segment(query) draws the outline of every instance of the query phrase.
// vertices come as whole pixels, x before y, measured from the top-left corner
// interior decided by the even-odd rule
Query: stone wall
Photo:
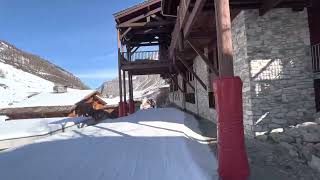
[[[234,68],[235,76],[239,76],[243,82],[243,108],[244,122],[245,134],[248,136],[254,137],[253,128],[254,128],[253,119],[252,105],[251,98],[251,93],[250,68],[247,55],[247,43],[246,26],[245,17],[246,19],[245,11],[243,11],[232,21],[232,30],[234,54]]]
[[[235,55],[235,73],[240,76],[244,83],[243,93],[244,105],[244,118],[246,134],[252,136],[254,132],[268,131],[272,129],[292,125],[311,120],[315,112],[313,77],[311,66],[309,31],[307,14],[306,10],[301,12],[294,12],[290,9],[275,9],[270,11],[265,16],[259,16],[258,10],[249,10],[243,11],[233,20],[233,43]]]
[[[179,101],[177,100],[173,101],[173,94],[180,94],[182,97],[183,95],[180,91],[178,92],[170,93],[170,101],[177,105],[179,107],[183,109],[185,103],[185,109],[203,118],[207,119],[211,121],[216,122],[216,112],[213,108],[209,108],[209,103],[208,90],[204,89],[200,83],[195,79],[190,83],[194,85],[195,91],[195,104],[190,103],[186,102],[184,103],[185,100]],[[210,85],[209,74],[207,65],[204,62],[200,57],[201,56],[197,56],[194,60],[193,68],[196,73],[200,78],[206,85],[208,88]],[[181,76],[179,74],[178,79],[179,83],[182,87],[183,80]],[[190,86],[188,89],[188,83],[187,86],[188,92],[192,92]]]

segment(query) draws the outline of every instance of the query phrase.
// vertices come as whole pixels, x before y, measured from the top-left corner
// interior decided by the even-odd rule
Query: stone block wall
[[[235,57],[234,69],[237,76],[238,74],[244,82],[243,94],[244,118],[246,134],[252,136],[256,132],[268,131],[276,128],[288,126],[311,120],[315,112],[314,90],[313,83],[313,75],[311,67],[310,44],[310,40],[307,11],[294,12],[290,9],[275,9],[260,17],[258,10],[249,10],[243,11],[233,20],[233,42]]]
[[[195,91],[195,104],[185,102],[185,107],[186,110],[191,112],[203,118],[207,119],[211,121],[216,122],[216,112],[213,108],[209,108],[209,101],[208,90],[204,89],[200,83],[195,79],[192,83],[194,85]],[[194,59],[193,68],[196,73],[200,78],[206,85],[208,87],[210,87],[209,73],[208,68],[204,61],[199,57],[201,56],[198,56]],[[181,108],[183,108],[184,106],[183,107],[184,102],[178,101],[173,101],[173,94],[181,93],[181,97],[182,96],[184,95],[180,91],[178,92],[170,93],[170,101],[174,103]],[[179,74],[178,79],[179,83],[182,87],[183,80],[181,76]],[[190,88],[187,88],[189,92],[190,92]],[[185,101],[184,98],[183,101]]]

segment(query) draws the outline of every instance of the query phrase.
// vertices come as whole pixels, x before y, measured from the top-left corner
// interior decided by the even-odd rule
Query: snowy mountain
[[[12,45],[6,42],[0,40],[0,62],[10,65],[13,67],[37,76],[52,82],[60,84],[69,86],[77,89],[87,89],[87,87],[76,77],[70,73],[63,69],[38,56],[28,53],[18,49]]]
[[[46,92],[52,91],[54,83],[29,73],[16,68],[11,65],[5,64],[2,62],[0,62],[0,108],[4,107],[13,103],[18,102],[34,94],[45,91]]]
[[[70,73],[51,63],[37,56],[30,54],[24,52],[5,42],[0,41],[0,108],[2,108],[25,99],[35,94],[42,92],[52,92],[54,84],[61,84],[66,85],[75,88],[83,89],[87,87],[77,78]]]
[[[161,75],[145,75],[141,76],[134,76],[133,79],[134,99],[141,99],[144,97],[149,97],[153,98],[158,94],[161,87],[165,87],[168,86],[168,85],[165,80],[164,80],[159,76]],[[98,89],[104,96],[109,97],[114,97],[119,96],[119,88],[118,79],[113,79],[115,80],[107,81],[101,85]],[[127,90],[128,88],[128,80],[127,82]]]

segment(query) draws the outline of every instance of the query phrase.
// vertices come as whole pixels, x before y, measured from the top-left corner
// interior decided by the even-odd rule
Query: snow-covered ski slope
[[[52,180],[68,179],[73,180],[102,180],[106,179],[117,180],[217,180],[217,163],[215,157],[206,144],[199,143],[198,139],[206,139],[199,134],[196,128],[196,120],[192,117],[176,109],[166,108],[168,109],[153,109],[141,111],[127,117],[111,120],[106,120],[99,124],[68,132],[57,134],[41,140],[38,143],[0,152],[0,179],[21,180],[41,179]],[[191,126],[184,125],[188,122]]]
[[[54,84],[51,82],[29,73],[25,72],[10,65],[3,63],[0,58],[0,108],[6,107],[12,103],[19,102],[25,99],[29,96],[36,93],[43,92],[48,92],[52,91]]]

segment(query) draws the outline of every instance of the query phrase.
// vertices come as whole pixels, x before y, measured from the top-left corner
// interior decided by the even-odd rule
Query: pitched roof
[[[151,5],[155,3],[161,2],[161,0],[147,0],[145,1],[144,1],[140,3],[130,7],[126,9],[125,9],[113,14],[114,17],[116,18],[120,18],[122,15],[133,12],[133,11],[138,10],[141,8],[145,8],[143,7]]]
[[[64,93],[43,92],[37,95],[31,97],[19,103],[13,105],[8,108],[16,108],[35,107],[39,107],[66,106],[71,106],[75,105],[81,101],[88,98],[93,95],[97,93],[97,91],[93,90],[72,90],[68,89],[68,91]]]

